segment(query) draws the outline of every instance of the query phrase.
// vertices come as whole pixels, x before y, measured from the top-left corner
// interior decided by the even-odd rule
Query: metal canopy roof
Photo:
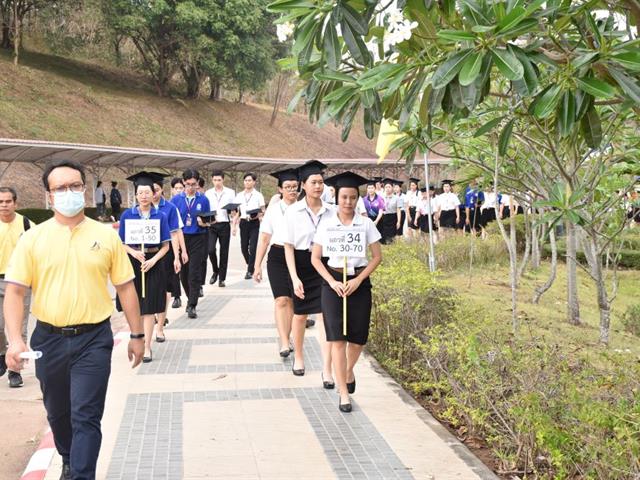
[[[0,162],[11,164],[15,162],[30,163],[42,167],[49,161],[59,159],[74,160],[93,170],[103,171],[114,167],[126,172],[148,168],[157,168],[177,171],[189,168],[212,170],[270,172],[281,169],[298,166],[309,159],[275,158],[218,155],[124,147],[80,144],[32,140],[0,139]],[[376,158],[354,158],[332,159],[318,158],[331,168],[352,169],[396,167],[404,164],[394,160],[388,160],[378,166]],[[448,159],[432,156],[429,163],[448,163]]]

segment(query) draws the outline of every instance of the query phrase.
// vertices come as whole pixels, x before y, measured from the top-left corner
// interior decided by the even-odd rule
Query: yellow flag
[[[399,138],[405,135],[398,131],[397,122],[392,123],[383,118],[380,127],[376,147],[376,153],[379,158],[377,164],[381,163],[389,153],[391,145]]]

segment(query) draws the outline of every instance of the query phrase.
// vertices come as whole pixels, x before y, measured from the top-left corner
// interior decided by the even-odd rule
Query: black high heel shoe
[[[324,380],[323,373],[321,373],[321,377],[323,385],[323,388],[328,389],[334,389],[335,387],[335,382],[331,381],[326,381]]]
[[[290,353],[290,350],[287,348],[283,348],[285,349],[280,350],[279,354],[282,358],[286,358],[289,357]]]
[[[293,363],[292,361],[292,369],[293,375],[298,376],[304,376],[305,372],[305,368],[299,369],[295,369],[295,359]]]
[[[340,399],[339,401],[339,411],[344,413],[348,413],[352,412],[352,405],[350,402],[345,404],[340,403]]]
[[[147,356],[143,356],[142,362],[145,363],[150,363],[152,360],[152,351],[150,350],[148,358]]]
[[[356,388],[356,381],[354,376],[354,380],[351,382],[349,382],[345,385],[347,385],[347,389],[349,394],[353,394],[355,392]]]

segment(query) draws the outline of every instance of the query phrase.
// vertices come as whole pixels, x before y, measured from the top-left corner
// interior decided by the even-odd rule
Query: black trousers
[[[108,382],[111,369],[111,357],[113,346],[113,337],[110,322],[106,321],[93,330],[74,336],[66,337],[56,333],[51,333],[39,323],[35,328],[30,343],[32,349],[42,351],[44,359],[36,362],[36,375],[40,383],[44,404],[56,447],[64,462],[70,465],[71,477],[75,480],[95,480],[96,466],[102,438],[101,429],[101,419],[103,415]]]
[[[202,257],[202,264],[201,271],[200,286],[204,286],[206,282],[207,259],[207,254],[208,244],[209,232],[207,228],[207,232],[205,234],[205,241],[204,245],[205,251],[203,256]]]
[[[217,223],[210,227],[209,231],[208,246],[208,255],[213,269],[213,273],[217,273],[219,281],[225,281],[226,279],[231,231],[230,222],[224,222],[222,223]],[[216,252],[216,245],[219,241],[220,245],[220,255],[219,264]]]
[[[194,235],[184,235],[185,239],[185,244],[189,260],[186,264],[183,264],[180,274],[182,286],[188,298],[188,306],[197,306],[202,278],[204,274],[202,271],[203,263],[203,259],[206,255],[206,234],[196,234]]]
[[[241,220],[240,223],[241,250],[244,258],[247,264],[247,271],[251,274],[253,274],[254,270],[255,259],[257,246],[259,235],[260,221],[256,220],[251,221],[247,220]]]

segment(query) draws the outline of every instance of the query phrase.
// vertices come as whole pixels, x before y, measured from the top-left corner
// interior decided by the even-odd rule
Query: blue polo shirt
[[[160,201],[157,207],[158,210],[165,214],[167,218],[169,230],[172,233],[179,230],[179,221],[178,212],[175,205],[161,197]]]
[[[161,244],[145,244],[145,248],[150,247],[160,247],[162,243],[170,241],[170,231],[166,215],[156,208],[152,206],[150,213],[149,219],[160,219],[160,236]],[[134,206],[134,207],[123,212],[120,218],[119,229],[119,235],[123,243],[125,242],[125,225],[127,220],[138,220],[142,219],[138,206]],[[133,247],[138,247],[141,245],[129,245]]]
[[[184,224],[183,231],[184,235],[190,235],[203,234],[207,232],[207,228],[201,228],[197,222],[197,215],[200,213],[205,213],[210,212],[210,203],[207,197],[203,194],[196,192],[195,198],[187,199],[185,192],[173,197],[171,201],[177,208]]]
[[[464,208],[475,209],[477,205],[481,204],[484,200],[484,196],[483,192],[473,188],[467,187],[465,191]]]

